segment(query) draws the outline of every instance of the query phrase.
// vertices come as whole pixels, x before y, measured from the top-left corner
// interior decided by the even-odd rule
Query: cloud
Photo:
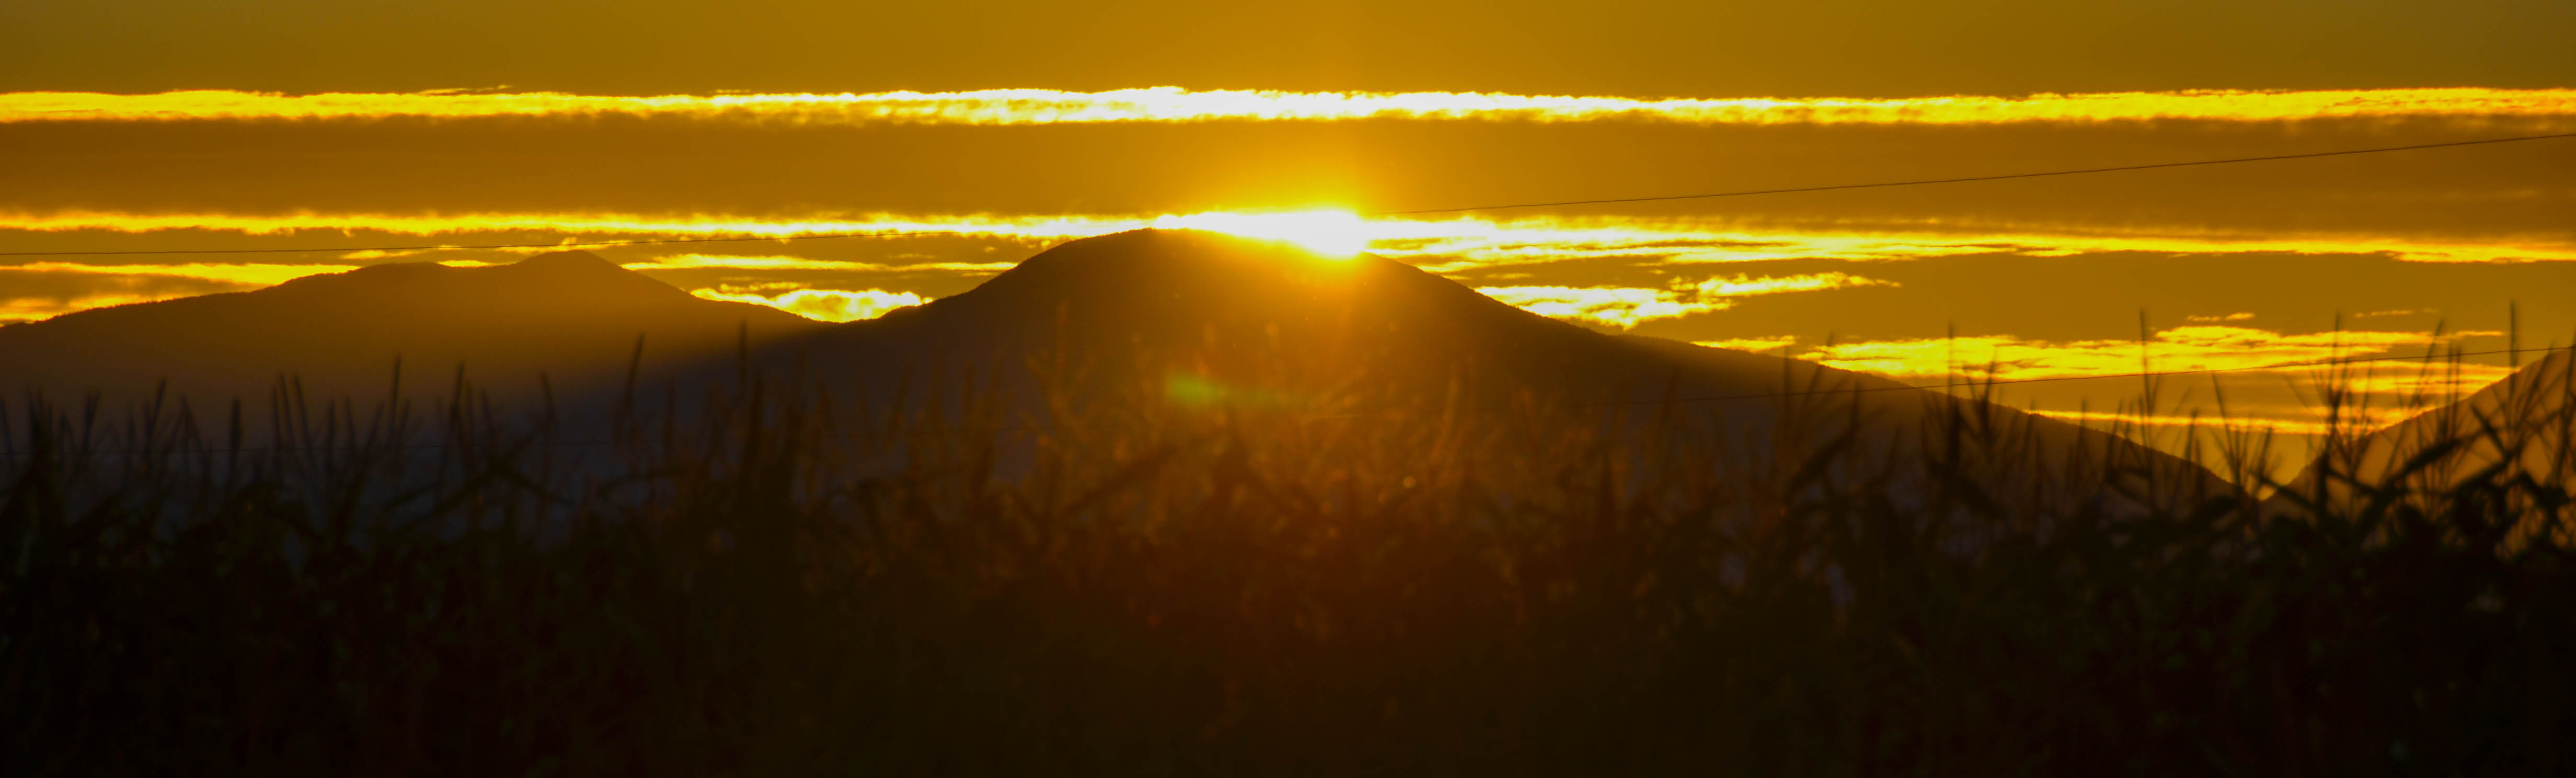
[[[2255,317],[2254,313],[2246,312],[2238,312],[2222,315],[2189,315],[2185,317],[2186,321],[2204,323],[2212,323],[2249,320]]]
[[[315,272],[333,272],[346,267],[195,264],[165,265],[90,265],[50,262],[0,267],[0,324],[37,321],[89,309],[252,289]]]
[[[1731,278],[1713,278],[1697,283],[1695,289],[1700,295],[1727,297],[1828,290],[1854,287],[1877,286],[1898,286],[1895,282],[1856,276],[1838,271],[1782,277],[1749,277],[1741,273]]]
[[[1992,254],[2045,257],[2117,252],[2201,254],[2269,253],[2384,256],[2415,262],[2497,263],[2531,261],[2576,261],[2576,245],[2549,239],[2498,238],[2492,241],[2458,241],[2355,234],[2299,234],[2237,235],[2168,230],[2108,231],[2045,227],[2008,231],[1945,225],[1883,225],[1864,230],[1835,225],[1745,225],[1715,218],[1595,217],[1540,217],[1498,220],[1475,218],[1418,221],[1374,220],[1371,253],[1411,261],[1433,272],[1456,272],[1474,268],[1607,259],[1667,265],[1818,259],[1871,262]]]
[[[0,93],[0,122],[529,117],[672,116],[713,121],[856,125],[875,124],[1017,125],[1232,121],[1468,120],[1537,122],[1654,121],[1707,125],[1852,124],[1988,124],[2177,120],[2268,121],[2365,117],[2576,117],[2576,90],[2459,88],[2265,92],[2224,90],[1869,99],[1837,98],[1642,99],[1459,92],[1300,92],[1158,87],[1091,92],[1025,89],[924,93],[606,96],[540,92],[333,93],[301,95],[215,90],[129,95],[69,92]]]
[[[1731,307],[1732,303],[1722,300],[1706,301],[1686,300],[1667,290],[1612,287],[1513,286],[1509,287],[1480,287],[1475,290],[1502,302],[1551,318],[1580,320],[1628,329],[1648,320],[1673,318]]]
[[[115,276],[146,276],[193,279],[243,285],[271,285],[306,276],[341,272],[356,269],[354,265],[237,263],[124,264],[90,264],[70,262],[36,262],[19,265],[0,265],[0,273],[58,273]]]
[[[612,213],[475,213],[451,215],[332,213],[261,215],[63,210],[49,213],[0,212],[0,231],[142,233],[201,229],[267,236],[315,231],[370,232],[422,237],[482,233],[553,233],[561,236],[532,252],[597,240],[874,236],[882,239],[965,238],[1040,244],[1156,226],[1208,229],[1255,237],[1299,239],[1366,245],[1369,253],[1409,261],[1435,272],[1579,260],[1616,259],[1674,265],[1804,259],[1885,261],[1982,254],[2061,256],[2105,252],[2353,254],[2390,256],[2420,262],[2576,261],[2576,245],[2548,239],[2499,238],[2492,241],[2449,241],[2364,234],[2256,235],[2059,229],[1993,230],[1944,225],[1817,226],[1793,224],[1753,226],[1707,217],[1358,218],[1318,219],[1316,212],[1226,213],[1144,216],[1088,215],[1051,216],[823,214],[794,219],[705,214],[675,217]],[[683,255],[669,262],[707,262],[706,255]]]
[[[2086,340],[2061,343],[1996,335],[1853,342],[1820,346],[1798,356],[1829,366],[1911,379],[1955,375],[2011,381],[2136,374],[2145,368],[2160,371],[2240,370],[2270,368],[2306,375],[2325,375],[2334,368],[2305,366],[2328,360],[2385,356],[2399,349],[2451,344],[2462,338],[2503,336],[2497,331],[2465,331],[2436,335],[2421,332],[2355,331],[2286,334],[2269,330],[2233,326],[2195,325],[2161,330],[2150,340]],[[2502,377],[2479,366],[2467,366],[2462,380],[2475,382]],[[2398,386],[2389,380],[2355,378],[2379,382],[2359,385],[2369,390],[2386,390]]]
[[[1731,278],[1713,278],[1693,284],[1683,282],[1670,289],[1615,287],[1524,286],[1477,287],[1476,291],[1517,307],[1554,318],[1586,321],[1626,329],[1650,320],[1674,318],[1732,308],[1737,297],[1865,286],[1890,285],[1894,283],[1834,272],[1780,277],[1749,277],[1741,273]]]
[[[890,240],[982,240],[1030,246],[1160,225],[1211,228],[1265,238],[1305,236],[1312,243],[1365,242],[1371,253],[1445,274],[1560,263],[1604,262],[1676,273],[1709,264],[1789,260],[1827,260],[1862,263],[1979,255],[2063,257],[2100,253],[2355,255],[2436,261],[2576,260],[2576,246],[2548,242],[2444,243],[2359,235],[2241,237],[2200,234],[1999,232],[1960,229],[1866,232],[1850,226],[1748,226],[1714,218],[1582,216],[1568,217],[1406,219],[1318,218],[1315,212],[1193,214],[1176,216],[819,215],[808,218],[762,218],[719,215],[657,216],[612,213],[362,214],[307,213],[256,215],[66,211],[42,214],[0,212],[0,231],[146,233],[186,230],[228,231],[257,236],[290,236],[311,231],[379,234],[376,243],[485,232],[467,243],[527,242],[545,244],[521,253],[553,250],[566,241],[628,239],[783,238],[830,235],[881,235]],[[1784,277],[1712,277],[1665,290],[1533,284],[1491,287],[1493,294],[1548,315],[1620,327],[1726,308],[1724,300],[1745,295],[1889,285],[1894,283],[1839,271]],[[642,271],[699,270],[982,274],[1006,270],[1012,262],[926,260],[907,264],[819,259],[780,254],[730,255],[683,252],[624,265]],[[20,271],[175,276],[262,285],[359,266],[335,264],[217,263],[119,264],[49,261],[17,266]],[[2242,313],[2193,321],[2211,324],[2245,320]],[[1506,277],[1487,273],[1474,276],[1488,282]]]
[[[932,271],[974,273],[998,272],[1012,268],[1017,263],[1005,262],[970,263],[966,262],[926,262],[907,264],[887,264],[856,261],[820,260],[789,256],[754,256],[682,254],[623,264],[624,269],[640,271],[694,269],[785,270],[861,271],[870,272],[915,272]]]
[[[101,294],[67,298],[35,297],[0,298],[0,325],[40,321],[63,315],[92,309],[192,296],[191,292],[175,292],[163,294]]]
[[[826,214],[807,218],[772,219],[719,215],[661,216],[609,213],[473,213],[449,215],[302,212],[278,215],[207,213],[136,213],[68,210],[42,214],[0,212],[0,230],[43,232],[97,231],[127,233],[199,230],[289,236],[304,232],[372,232],[411,236],[544,232],[561,233],[562,237],[525,250],[542,251],[595,246],[586,242],[661,238],[798,238],[863,236],[885,238],[972,237],[1042,242],[1099,235],[1153,226],[1153,218],[1077,216],[923,216]],[[372,257],[422,253],[408,249],[400,254],[372,252]]]
[[[2052,395],[2059,404],[2107,388],[2124,397],[2096,407],[2119,406],[2118,412],[2030,408],[2040,414],[2070,421],[2170,427],[2228,425],[2295,436],[2376,429],[2482,389],[2514,373],[2512,366],[2461,361],[2402,358],[2426,349],[2457,349],[2460,338],[2501,338],[2494,330],[2445,333],[2366,331],[2291,333],[2232,326],[2194,325],[2159,331],[2143,345],[2133,340],[2044,341],[1997,335],[1840,343],[1808,349],[1793,356],[1833,367],[1875,373],[1922,386],[1939,386],[1948,379],[2018,381],[2100,378],[2104,381],[2003,387],[1997,397],[2016,396],[2031,401]],[[2142,372],[2223,371],[2231,401],[2222,406],[2198,403],[2210,412],[2195,418],[2159,405],[2159,413],[2141,416],[2134,406],[2137,375]],[[2322,389],[2349,393],[2328,404]],[[2185,386],[2218,379],[2195,376]],[[2215,412],[2222,407],[2230,413],[2223,421]],[[2368,358],[2367,362],[2317,363]]]
[[[895,309],[926,303],[927,299],[913,292],[891,292],[879,289],[847,290],[796,288],[781,293],[764,295],[759,293],[786,285],[770,284],[739,291],[730,291],[726,288],[704,288],[691,290],[691,294],[703,299],[747,303],[769,306],[812,319],[831,322],[844,322],[875,318]]]
[[[1783,349],[1794,345],[1797,339],[1793,336],[1779,336],[1759,338],[1738,338],[1717,340],[1693,341],[1694,345],[1706,347],[1755,352],[1762,352]]]

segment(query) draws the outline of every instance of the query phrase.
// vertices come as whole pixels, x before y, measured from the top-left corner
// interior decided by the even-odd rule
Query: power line
[[[2550,134],[2302,153],[1975,176],[1672,195],[1538,202],[1373,212],[1360,216],[1378,217],[1546,207],[1668,201],[2005,180],[2395,152],[2569,138],[2576,138],[2576,133]],[[263,254],[380,251],[492,250],[505,249],[612,247],[620,246],[857,238],[886,238],[983,234],[971,231],[948,230],[944,231],[868,232],[772,236],[619,240],[564,243],[387,246],[320,248],[119,250],[91,251],[30,251],[0,252],[0,256],[70,256]]]
[[[2552,134],[2317,152],[2034,172],[1931,179],[1674,195],[1524,203],[1384,212],[1370,215],[1391,216],[1542,207],[1646,202],[1719,198],[1758,195],[1973,182],[2269,161],[2353,155],[2492,144],[2576,137],[2576,133]]]

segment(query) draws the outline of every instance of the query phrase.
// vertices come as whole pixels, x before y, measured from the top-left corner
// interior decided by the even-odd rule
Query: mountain
[[[148,398],[160,380],[201,405],[239,398],[258,408],[283,374],[296,375],[309,399],[385,397],[396,358],[401,359],[405,392],[418,396],[444,395],[462,366],[470,380],[504,400],[534,397],[541,372],[558,392],[622,378],[642,334],[646,370],[718,353],[733,354],[745,338],[756,344],[822,325],[764,306],[702,300],[585,252],[561,252],[492,267],[448,267],[432,263],[389,264],[295,280],[260,290],[94,309],[0,331],[0,391],[38,390],[61,404],[96,391],[113,403]]]
[[[1063,243],[967,292],[870,320],[826,327],[780,339],[756,350],[759,365],[821,385],[825,396],[866,400],[875,405],[978,393],[1034,419],[1055,404],[1080,406],[1123,398],[1184,409],[1280,409],[1309,414],[1431,419],[1453,409],[1501,414],[1506,409],[1643,429],[1684,424],[1718,431],[1737,451],[1768,456],[1802,409],[1826,430],[1857,421],[1865,451],[1918,456],[1929,423],[1952,414],[1983,419],[2004,438],[2062,464],[2080,456],[2115,458],[2206,481],[2208,472],[2102,432],[1808,362],[1641,337],[1610,335],[1532,314],[1405,264],[1365,255],[1346,260],[1321,258],[1290,245],[1194,231],[1142,230]],[[727,381],[733,363],[716,361],[668,378],[682,383]],[[1998,475],[1998,483],[2031,474]]]
[[[1347,260],[1320,258],[1290,245],[1188,230],[1140,230],[1061,244],[965,293],[867,321],[848,323],[781,340],[763,349],[765,362],[783,367],[802,362],[810,375],[861,391],[882,391],[903,365],[916,375],[982,369],[987,378],[1028,390],[1028,358],[1086,372],[1086,389],[1184,382],[1242,396],[1320,400],[1325,393],[1415,396],[1459,378],[1478,400],[1499,401],[1519,392],[1562,403],[1652,399],[1677,377],[1692,394],[1772,392],[1785,380],[1800,384],[1820,379],[1857,387],[1894,387],[1891,381],[1790,360],[1596,332],[1523,311],[1411,266],[1366,255]]]
[[[2384,428],[2325,454],[2280,491],[2274,501],[2318,498],[2319,473],[2329,468],[2339,476],[2325,480],[2323,494],[2330,503],[2355,499],[2352,483],[2379,486],[2398,480],[2417,491],[2444,491],[2476,477],[2498,484],[2528,475],[2536,484],[2567,484],[2576,480],[2576,450],[2571,448],[2570,430],[2576,430],[2576,350],[2556,349],[2546,357],[2462,399]],[[2440,453],[2426,454],[2448,444]]]
[[[573,413],[614,407],[639,333],[644,339],[642,399],[688,402],[738,379],[747,363],[834,401],[876,409],[980,398],[1027,419],[1061,408],[1163,413],[1270,411],[1402,422],[1455,415],[1534,428],[1545,422],[1587,423],[1608,431],[1709,432],[1749,467],[1852,430],[1853,461],[1923,461],[1942,420],[1971,420],[1956,428],[2021,453],[1984,462],[1986,486],[2017,488],[2034,477],[2031,460],[2066,468],[2110,462],[2205,482],[2207,472],[2102,432],[1803,361],[1588,330],[1523,311],[1402,263],[1369,256],[1330,260],[1289,245],[1194,231],[1143,230],[1063,243],[965,293],[860,322],[828,326],[764,307],[702,300],[581,251],[539,256],[512,265],[474,268],[402,263],[296,280],[269,289],[93,310],[0,331],[0,385],[33,388],[60,399],[96,390],[113,402],[146,399],[161,380],[200,405],[240,396],[258,409],[283,373],[298,376],[306,398],[383,398],[397,356],[409,397],[443,397],[458,369],[502,403],[536,400],[542,388]]]

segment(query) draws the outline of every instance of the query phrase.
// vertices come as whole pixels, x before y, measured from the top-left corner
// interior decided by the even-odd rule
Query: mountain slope
[[[2332,504],[2357,498],[2352,485],[2401,485],[2423,492],[2448,490],[2474,477],[2501,483],[2527,475],[2537,484],[2565,484],[2576,477],[2576,449],[2571,449],[2571,431],[2576,431],[2576,350],[2561,349],[2458,401],[2423,413],[2331,450],[2282,489],[2276,500],[2325,498]],[[2337,475],[2319,483],[2320,472],[2328,469]],[[2426,453],[2447,444],[2442,453]]]
[[[1193,231],[1141,230],[1062,244],[966,293],[872,320],[841,325],[780,342],[766,351],[781,365],[802,354],[817,375],[869,384],[902,365],[1001,368],[999,378],[1010,381],[1020,358],[1062,356],[1113,376],[1153,378],[1179,372],[1219,382],[1316,389],[1302,384],[1356,382],[1409,390],[1448,383],[1454,375],[1491,375],[1481,388],[1536,392],[1550,400],[1595,401],[1661,390],[1674,376],[1749,391],[1776,389],[1786,369],[1797,383],[1821,376],[1855,385],[1894,386],[1881,379],[1776,358],[1692,347],[1683,359],[1646,339],[1608,336],[1511,307],[1408,265],[1368,256],[1343,261],[1319,258],[1290,246]]]
[[[1079,404],[1142,399],[1170,406],[1427,419],[1461,408],[1495,412],[1516,407],[1641,429],[1678,424],[1717,431],[1740,452],[1770,452],[1797,414],[1827,417],[1821,429],[1858,425],[1866,452],[1917,455],[1935,419],[1981,417],[2013,445],[2054,458],[2113,456],[2191,479],[2208,479],[2207,472],[2114,437],[2036,416],[1905,387],[1892,381],[1782,358],[1600,333],[1528,313],[1407,265],[1365,255],[1348,261],[1319,258],[1291,246],[1191,231],[1142,230],[1060,244],[969,292],[869,321],[838,325],[779,341],[760,350],[761,364],[823,383],[826,396],[886,402],[960,397],[969,383],[1033,419],[1053,402]],[[730,365],[710,363],[681,381],[724,381]],[[2024,476],[1998,473],[1991,486]]]
[[[287,373],[298,377],[308,397],[383,397],[397,356],[402,360],[406,393],[441,392],[450,386],[461,364],[471,379],[506,399],[532,396],[542,371],[558,390],[623,376],[641,333],[648,367],[736,350],[743,335],[759,342],[822,325],[762,306],[703,300],[582,251],[538,255],[511,265],[462,269],[429,263],[392,264],[299,279],[265,289],[97,309],[0,330],[0,390],[35,389],[63,402],[95,390],[114,402],[145,398],[165,378],[175,392],[203,402],[241,397],[256,403]]]

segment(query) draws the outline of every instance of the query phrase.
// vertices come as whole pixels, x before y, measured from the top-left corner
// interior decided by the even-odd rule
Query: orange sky
[[[346,251],[358,247],[932,231],[931,237],[641,245],[601,253],[694,293],[843,321],[958,292],[1059,240],[1147,225],[1204,227],[1368,250],[1441,273],[1504,301],[1591,326],[1784,354],[1921,381],[1991,360],[2002,378],[2121,373],[2147,361],[2190,369],[2501,347],[2508,327],[2538,345],[2576,335],[2576,139],[2075,177],[1712,200],[1375,218],[1371,212],[1995,174],[2576,132],[2576,5],[2534,0],[2459,5],[2386,0],[2124,4],[1847,0],[1794,4],[1341,3],[1217,8],[1181,3],[974,3],[895,8],[766,1],[726,5],[461,2],[409,7],[146,0],[137,4],[0,5],[0,252],[340,248],[301,254],[0,256],[0,321],[30,321],[90,307],[253,288],[303,275],[390,261],[507,262],[527,251]],[[2297,430],[2316,376],[2287,369],[2248,371],[2168,393],[2176,419],[2223,388],[2237,410]],[[2116,406],[2135,386],[2081,381],[2020,386],[2013,398],[2075,416]],[[2385,396],[2493,381],[2500,358],[2445,376],[2356,377]]]
[[[1200,89],[1456,91],[1649,97],[1868,97],[2199,89],[2328,89],[2444,86],[2569,87],[2576,70],[2563,45],[2576,37],[2576,8],[2558,0],[2170,0],[2152,3],[2075,3],[2035,0],[1811,0],[1795,3],[1507,0],[1211,4],[1165,0],[1064,3],[1000,0],[900,4],[757,0],[722,3],[634,0],[609,6],[575,0],[450,0],[438,3],[321,3],[286,0],[133,0],[111,3],[0,4],[0,91],[68,90],[131,93],[200,88],[295,92],[399,92],[508,85],[517,90],[623,95],[1045,88],[1090,91],[1171,84]]]

